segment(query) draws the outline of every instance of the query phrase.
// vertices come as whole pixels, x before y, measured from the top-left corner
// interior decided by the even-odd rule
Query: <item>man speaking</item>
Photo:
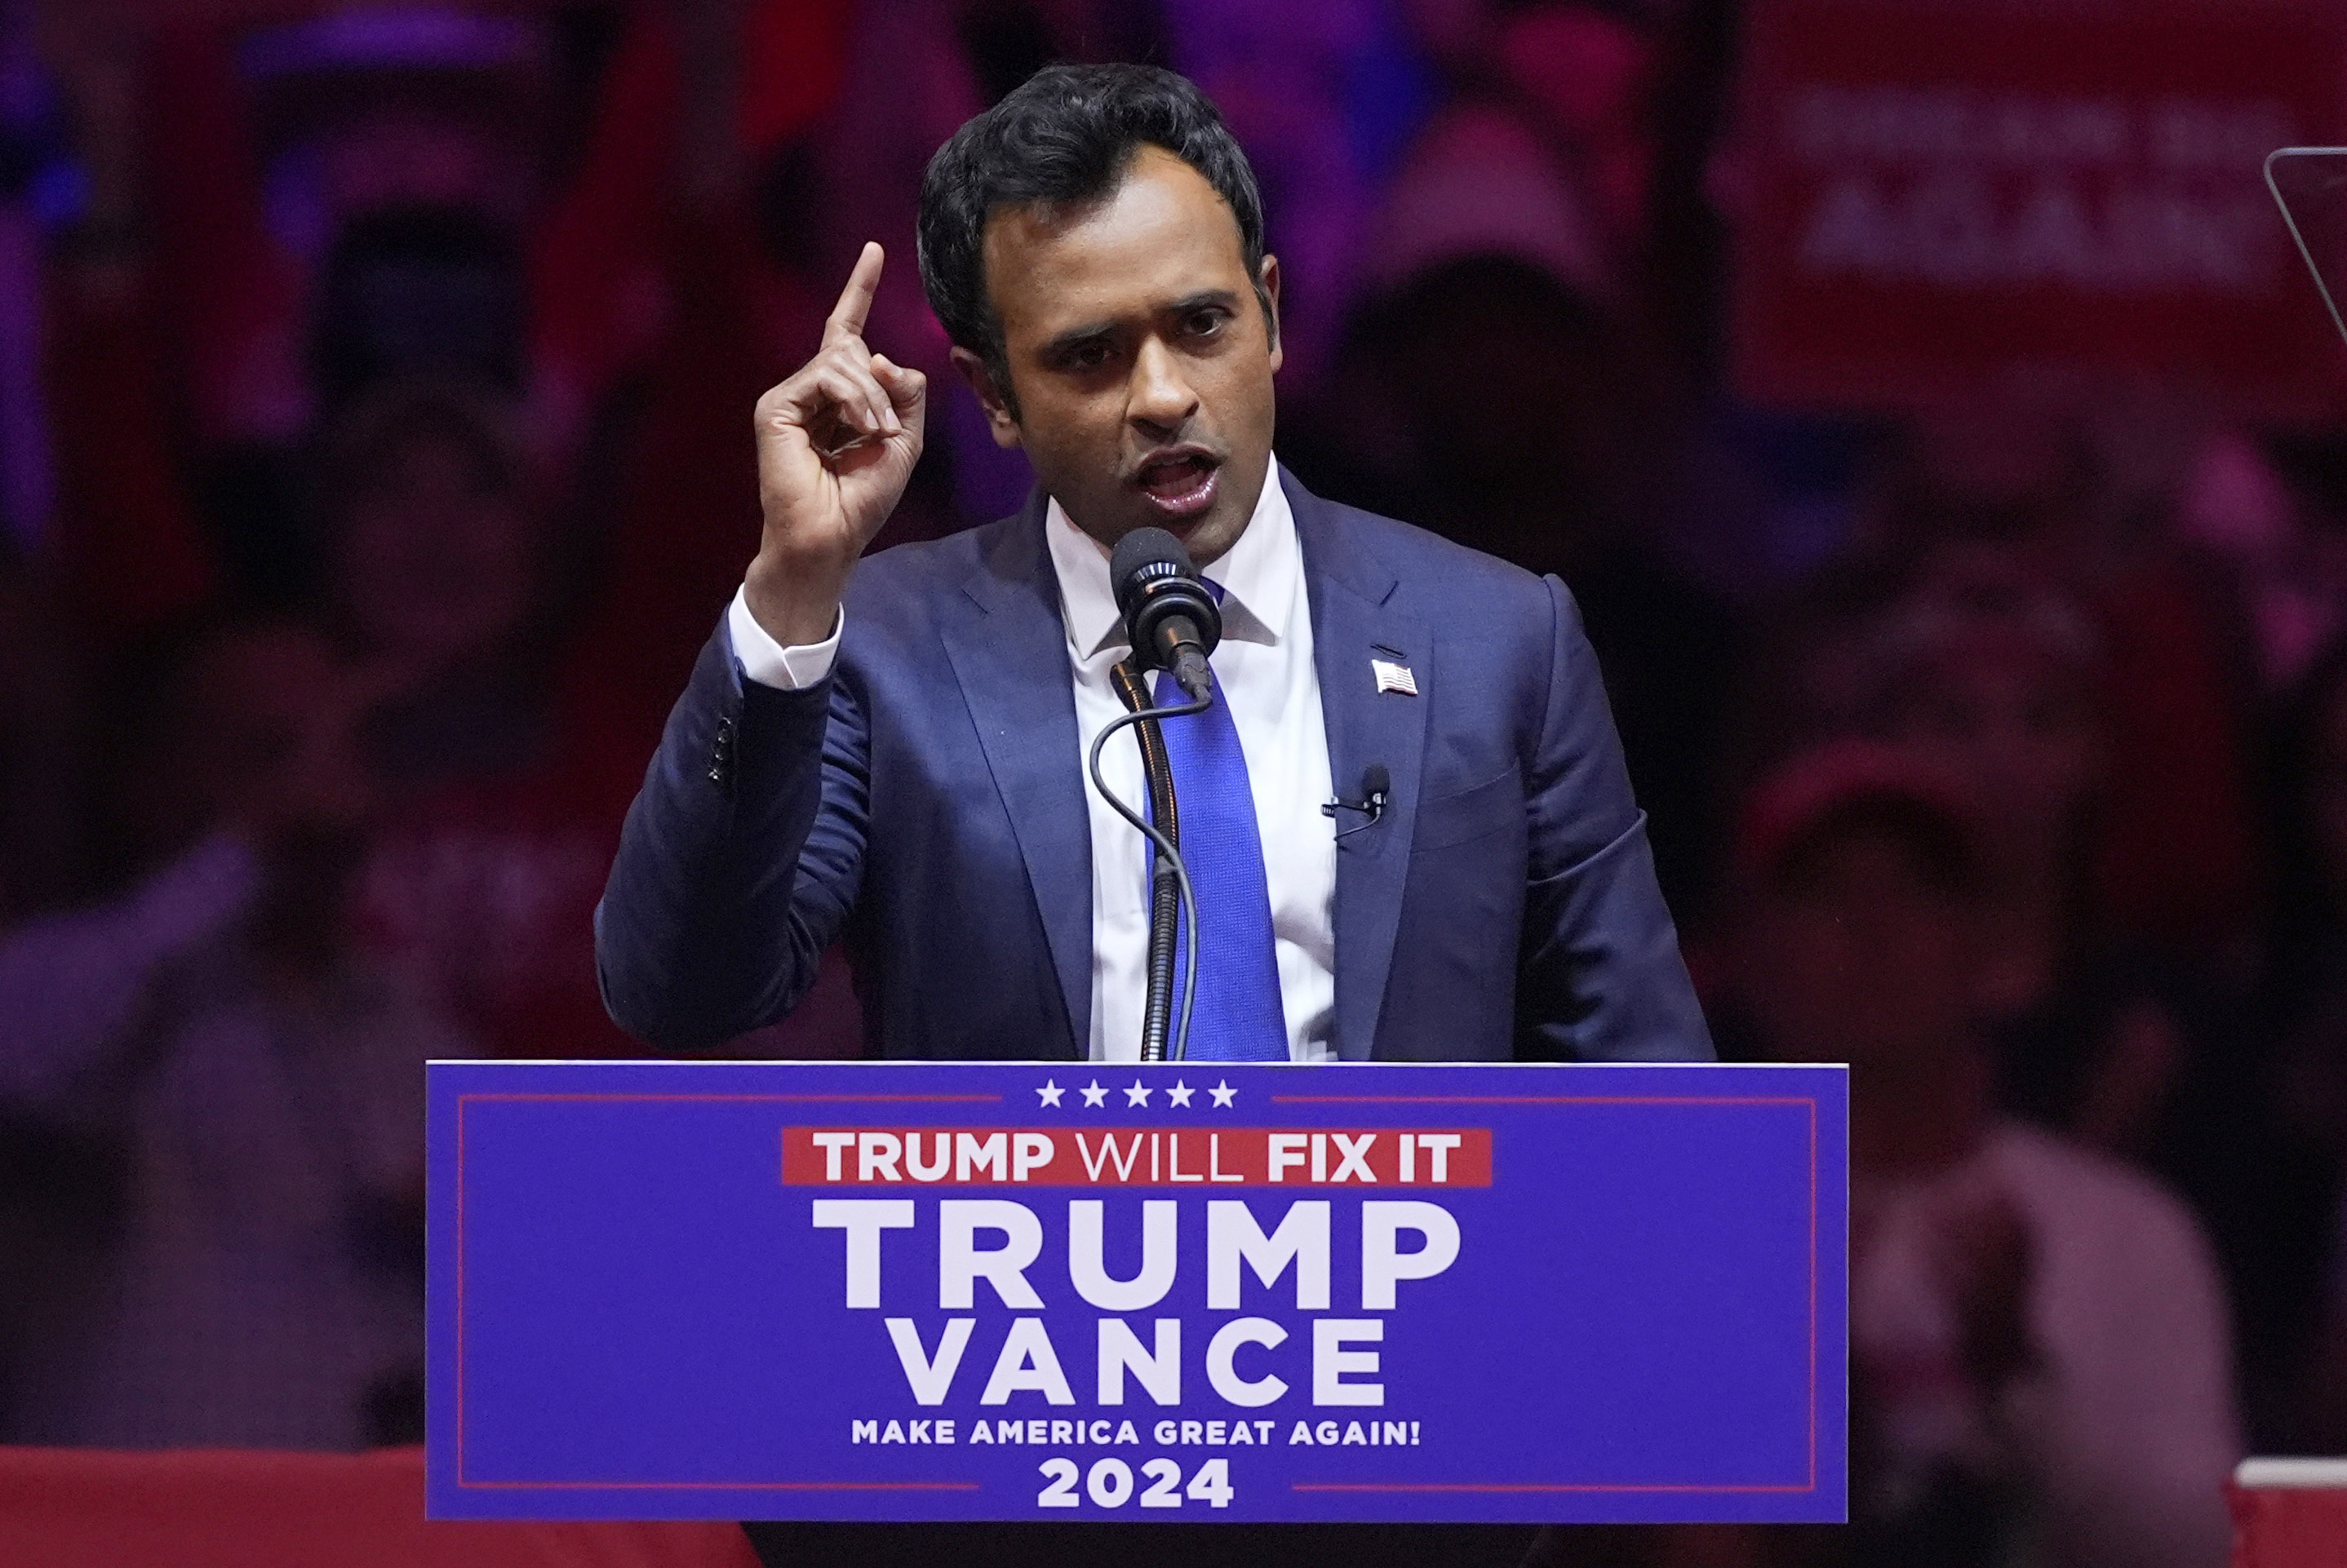
[[[922,447],[925,379],[869,349],[861,334],[884,258],[865,248],[811,361],[761,399],[756,414],[764,535],[743,587],[700,658],[630,812],[596,923],[600,976],[614,1020],[656,1046],[707,1049],[791,1012],[835,938],[846,939],[874,1054],[891,1057],[1133,1060],[1140,1049],[1148,938],[1149,846],[1086,781],[1085,751],[1123,708],[1111,677],[1129,647],[1110,571],[1112,546],[1148,525],[1181,538],[1220,604],[1210,708],[1163,724],[1201,917],[1192,1055],[1233,1060],[1708,1060],[1712,1050],[1660,895],[1594,659],[1565,588],[1401,524],[1320,501],[1279,470],[1272,455],[1280,280],[1250,167],[1212,105],[1184,78],[1150,66],[1049,67],[960,129],[928,165],[918,210],[922,281],[999,443],[1026,451],[1040,487],[1021,514],[956,536],[857,558],[893,510]],[[1128,801],[1144,793],[1139,750],[1119,735],[1102,756],[1107,783]],[[1422,390],[1476,418],[1477,368],[1460,364],[1455,383]]]
[[[1140,527],[1170,530],[1202,567],[1222,622],[1204,712],[1162,722],[1200,910],[1193,1056],[1236,1060],[1708,1059],[1712,1050],[1662,901],[1594,660],[1564,588],[1400,524],[1319,501],[1272,460],[1280,280],[1248,163],[1211,105],[1184,78],[1152,67],[1048,68],[960,130],[929,164],[919,209],[922,280],[998,441],[1027,452],[1040,484],[1022,514],[957,536],[857,559],[895,506],[922,446],[924,379],[868,349],[861,334],[884,258],[867,245],[808,364],[761,399],[756,416],[764,535],[743,587],[699,661],[630,815],[596,924],[600,977],[613,1018],[663,1048],[710,1048],[790,1012],[836,937],[851,953],[872,1052],[890,1057],[1134,1059],[1146,993],[1148,845],[1086,781],[1089,746],[1124,709],[1111,670],[1130,650],[1110,571],[1113,546]],[[949,1528],[765,1527],[753,1535],[769,1562],[1116,1563],[1515,1561],[1522,1540],[1507,1532],[1028,1525]],[[1102,756],[1105,779],[1127,801],[1144,792],[1138,749],[1120,734]],[[1460,365],[1456,383],[1424,390],[1475,418],[1476,367]]]

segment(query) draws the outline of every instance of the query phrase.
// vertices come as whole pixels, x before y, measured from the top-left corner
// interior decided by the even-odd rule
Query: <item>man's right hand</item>
[[[761,627],[784,647],[819,643],[832,636],[842,593],[856,560],[887,520],[902,494],[923,444],[926,377],[871,351],[862,336],[885,260],[881,246],[867,241],[825,326],[823,347],[814,359],[759,399],[756,423],[764,526],[761,546],[746,577],[747,606]]]

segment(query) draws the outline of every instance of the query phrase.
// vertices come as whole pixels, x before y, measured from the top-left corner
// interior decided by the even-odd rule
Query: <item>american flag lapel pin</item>
[[[1416,697],[1419,692],[1413,673],[1408,665],[1393,660],[1372,658],[1371,665],[1378,693],[1396,693]]]

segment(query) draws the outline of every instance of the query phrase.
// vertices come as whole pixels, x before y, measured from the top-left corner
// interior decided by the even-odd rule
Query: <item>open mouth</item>
[[[1186,451],[1151,460],[1141,468],[1135,483],[1162,514],[1170,519],[1194,518],[1213,505],[1217,491],[1220,463],[1217,460],[1201,452]]]

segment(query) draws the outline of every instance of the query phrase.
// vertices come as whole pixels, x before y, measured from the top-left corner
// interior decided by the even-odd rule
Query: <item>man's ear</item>
[[[999,447],[1011,449],[1022,445],[1019,423],[984,361],[976,352],[956,346],[951,351],[952,364],[982,405],[993,438]]]
[[[1283,358],[1279,324],[1280,272],[1276,256],[1265,255],[1260,268],[1261,299],[1267,302],[1268,315],[1266,322],[1270,365],[1275,373],[1279,370]]]

